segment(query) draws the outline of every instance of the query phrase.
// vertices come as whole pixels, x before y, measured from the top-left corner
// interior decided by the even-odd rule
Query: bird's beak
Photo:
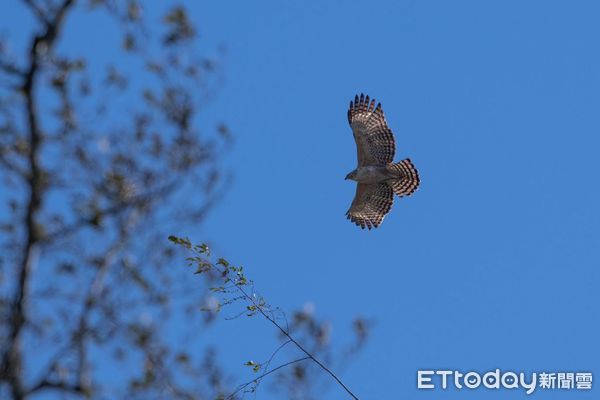
[[[348,180],[348,176],[347,176],[343,179]]]

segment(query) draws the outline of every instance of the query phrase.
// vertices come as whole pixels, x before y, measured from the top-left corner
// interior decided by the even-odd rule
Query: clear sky
[[[178,232],[197,241],[210,240],[216,253],[244,266],[264,296],[272,303],[290,311],[312,301],[318,315],[334,322],[333,341],[345,342],[351,319],[358,314],[376,321],[365,349],[341,374],[361,399],[526,399],[523,391],[416,390],[417,369],[446,369],[485,372],[496,368],[521,372],[593,372],[600,386],[600,188],[598,184],[600,137],[600,3],[591,1],[290,1],[188,2],[207,52],[222,43],[227,49],[224,86],[204,113],[207,126],[221,120],[228,122],[237,144],[224,161],[236,174],[231,190],[198,231]],[[365,232],[344,219],[356,186],[343,177],[356,166],[355,146],[346,117],[348,102],[360,91],[380,100],[397,141],[396,159],[410,157],[420,171],[421,187],[412,197],[397,201],[381,228]],[[220,324],[218,335],[237,335],[240,329],[260,339],[256,351],[262,354],[275,346],[275,334],[253,322],[233,321]],[[245,338],[222,349],[220,359],[226,367],[255,357]],[[590,392],[536,391],[535,399],[598,399],[598,386]],[[344,393],[332,385],[324,399],[345,399]],[[68,38],[73,46],[85,46],[85,36]],[[215,331],[206,333],[205,340],[219,344]],[[273,396],[265,389],[257,398],[269,400]]]

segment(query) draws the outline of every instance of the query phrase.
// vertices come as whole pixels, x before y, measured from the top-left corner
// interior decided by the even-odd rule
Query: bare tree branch
[[[257,303],[255,299],[247,293],[241,285],[236,284],[236,286],[240,292],[244,295],[247,300],[253,304],[262,316],[270,322],[301,351],[306,354],[308,358],[309,358],[328,374],[355,400],[359,400],[357,396],[349,389],[333,371],[327,367],[302,345],[287,331],[269,315],[264,311],[262,306]]]
[[[241,295],[250,305],[246,307],[250,315],[256,312],[260,314],[279,330],[284,336],[312,361],[328,374],[355,400],[360,400],[343,382],[337,375],[304,346],[276,321],[274,317],[265,311],[265,303],[261,296],[258,302],[257,297],[248,293],[244,287],[249,285],[254,293],[254,287],[252,282],[247,280],[245,276],[242,272],[241,268],[230,266],[228,262],[221,258],[214,264],[205,258],[210,252],[208,248],[205,244],[199,245],[192,245],[189,239],[170,236],[169,240],[174,243],[182,246],[196,256],[187,260],[198,265],[197,273],[201,273],[208,272],[215,268],[219,272],[226,284],[233,284],[237,290]],[[229,277],[232,269],[235,273],[234,278]],[[224,288],[212,288],[219,292]]]
[[[22,78],[25,76],[26,72],[22,70],[16,65],[6,60],[4,60],[0,59],[0,69],[4,71],[6,73],[17,77]]]
[[[43,188],[42,175],[42,169],[39,163],[39,153],[43,136],[39,126],[35,95],[37,75],[43,53],[51,49],[60,30],[66,13],[73,4],[73,0],[64,0],[55,15],[46,25],[44,31],[33,38],[29,53],[29,67],[25,75],[22,90],[26,99],[27,118],[29,134],[29,147],[28,151],[29,177],[28,181],[29,195],[24,221],[26,239],[22,252],[18,282],[12,302],[10,324],[10,330],[8,338],[9,346],[3,357],[1,373],[6,376],[14,399],[19,400],[24,397],[25,392],[20,374],[22,360],[19,337],[26,320],[25,301],[34,248],[37,241],[36,230],[36,215],[41,205]]]
[[[43,390],[58,390],[67,392],[71,393],[82,394],[86,393],[84,388],[79,385],[71,385],[65,382],[61,381],[55,381],[43,380],[27,391],[26,395],[31,395],[35,393],[39,392]]]
[[[36,15],[40,21],[46,24],[48,23],[47,14],[34,0],[23,0],[23,1],[33,12]]]
[[[281,369],[296,363],[311,359],[311,357],[307,356],[282,364],[266,372],[252,380],[240,385],[236,390],[227,397],[228,400],[231,400],[235,399],[235,395],[253,383],[257,383],[267,376]]]

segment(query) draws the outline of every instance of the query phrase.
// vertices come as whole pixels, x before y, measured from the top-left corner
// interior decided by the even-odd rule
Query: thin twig
[[[236,286],[240,291],[256,308],[264,317],[281,331],[293,344],[310,358],[314,362],[326,372],[355,400],[359,400],[359,398],[342,382],[340,378],[307,350],[299,343],[271,317],[265,313],[261,306],[258,305],[255,301],[241,286],[236,284]]]
[[[271,355],[269,359],[265,364],[265,370],[268,370],[270,364],[278,352],[284,347],[292,341],[289,340],[287,340],[279,346]]]
[[[310,359],[331,376],[354,400],[360,400],[341,380],[332,370],[327,367],[296,340],[292,337],[290,333],[286,330],[272,317],[265,312],[262,305],[256,302],[255,298],[247,293],[247,292],[243,287],[244,283],[240,283],[233,279],[227,277],[229,269],[225,266],[221,268],[216,264],[211,264],[229,281],[231,281],[243,296],[243,297],[247,299],[258,312],[272,324],[300,350]],[[195,254],[201,257],[206,256],[191,246],[187,249],[189,249]]]
[[[259,376],[254,379],[243,384],[238,387],[238,389],[227,397],[227,399],[234,399],[236,394],[247,387],[253,383],[258,382],[265,377],[278,370],[293,364],[303,361],[311,359],[315,360],[311,356],[307,356],[283,364],[278,366],[267,372]]]
[[[18,67],[17,65],[12,63],[7,60],[0,59],[0,69],[6,74],[22,78],[25,76],[25,72]]]
[[[271,363],[274,358],[280,350],[284,348],[287,344],[291,343],[292,342],[288,339],[283,343],[273,352],[268,360],[264,365],[265,365],[264,370],[268,371]],[[258,385],[259,387],[261,381],[257,381],[256,383],[255,390],[258,389]]]
[[[30,0],[23,0],[26,5],[30,7],[32,11],[38,18],[41,22],[47,24],[48,22],[47,16],[45,11],[37,5],[34,1]]]

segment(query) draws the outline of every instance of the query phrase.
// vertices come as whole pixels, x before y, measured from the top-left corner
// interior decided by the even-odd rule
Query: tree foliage
[[[22,400],[44,393],[61,398],[167,398],[198,399],[226,397],[236,389],[230,376],[218,366],[216,349],[198,346],[196,332],[203,331],[216,320],[213,306],[220,276],[210,273],[200,282],[188,279],[187,271],[173,267],[175,251],[164,239],[167,234],[198,226],[230,185],[230,174],[221,161],[233,141],[225,123],[208,126],[201,119],[203,110],[222,84],[222,49],[209,56],[198,52],[199,31],[182,5],[167,6],[162,15],[147,14],[140,0],[14,0],[10,6],[25,8],[33,20],[16,37],[0,36],[0,318],[0,398]],[[290,325],[316,353],[328,358],[327,324],[316,320],[309,311],[296,312]],[[309,398],[314,384],[309,378],[311,369],[299,363],[278,375],[276,387],[288,391],[291,398]],[[101,56],[92,48],[72,45],[75,34],[79,43],[103,34],[111,51]],[[252,374],[263,373],[267,366],[263,361],[249,364]],[[186,318],[185,330],[176,322]],[[74,21],[89,21],[74,28]],[[103,32],[95,31],[100,20]]]
[[[0,156],[3,210],[1,214],[2,242],[0,350],[1,398],[24,399],[45,389],[84,395],[197,398],[196,393],[218,393],[224,384],[210,353],[199,357],[173,345],[173,338],[165,332],[174,309],[201,304],[204,293],[187,289],[181,275],[168,268],[173,252],[169,247],[148,245],[163,242],[166,230],[198,224],[227,187],[228,176],[219,160],[231,141],[225,124],[199,129],[198,115],[219,84],[219,60],[197,54],[197,32],[181,5],[170,9],[157,21],[148,21],[138,1],[22,1],[35,18],[34,28],[23,49],[9,47],[10,38],[4,38],[0,62],[2,76],[0,98]],[[104,65],[94,65],[94,60],[68,50],[68,22],[74,19],[105,18],[120,34],[115,53],[119,57]],[[104,378],[106,369],[136,364],[109,382]],[[32,359],[31,346],[36,347],[35,362],[27,362]],[[93,28],[77,35],[94,35]],[[133,65],[129,71],[120,64]]]

